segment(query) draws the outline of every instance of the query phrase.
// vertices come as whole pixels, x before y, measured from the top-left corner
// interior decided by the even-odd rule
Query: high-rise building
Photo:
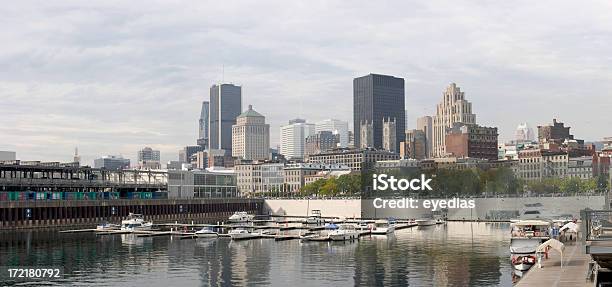
[[[518,126],[515,133],[515,139],[517,143],[521,143],[530,142],[534,141],[535,138],[533,129],[526,123],[522,123],[518,125]]]
[[[215,84],[210,89],[209,125],[209,140],[208,145],[210,149],[218,149],[231,150],[232,146],[232,127],[236,122],[236,117],[242,113],[241,103],[241,87],[231,84]]]
[[[383,149],[383,119],[393,119],[396,123],[396,129],[401,132],[396,133],[396,137],[395,150],[399,150],[399,143],[404,141],[405,133],[405,102],[404,79],[390,76],[374,74],[370,74],[362,77],[355,78],[353,82],[354,96],[354,106],[353,110],[354,116],[354,124],[355,146],[362,146],[360,128],[362,123],[367,121],[373,125],[373,148]]]
[[[236,124],[232,126],[232,156],[235,157],[248,160],[264,160],[269,158],[269,150],[270,146],[269,133],[269,125],[265,123],[265,117],[259,113],[252,109],[252,105],[248,105],[248,110],[239,115],[236,120]]]
[[[397,152],[399,148],[396,144],[397,132],[395,119],[383,119],[383,149],[392,152]]]
[[[208,147],[209,125],[209,102],[207,101],[203,101],[202,104],[200,116],[199,121],[198,138],[197,143],[205,149],[209,148]]]
[[[280,153],[285,156],[286,159],[304,159],[304,153],[305,139],[310,135],[314,134],[315,128],[314,124],[306,123],[306,121],[302,119],[289,120],[289,124],[281,126],[280,131]]]
[[[365,121],[361,122],[359,131],[361,140],[360,143],[360,148],[367,148],[372,147],[374,146],[373,139],[373,125],[371,122]]]
[[[442,101],[438,104],[436,114],[433,118],[433,143],[432,157],[442,157],[446,156],[445,145],[446,134],[448,129],[452,128],[454,123],[475,124],[476,122],[476,115],[472,113],[472,104],[465,99],[464,94],[455,83],[451,83],[443,93]]]
[[[330,150],[337,147],[339,140],[339,134],[335,134],[330,131],[320,131],[316,133],[307,137],[305,141],[305,150],[304,152],[306,156],[316,154],[325,151]]]
[[[130,160],[126,159],[121,156],[116,156],[110,155],[108,156],[104,156],[100,158],[96,159],[94,159],[94,168],[102,168],[110,170],[117,170],[128,169],[130,166]]]
[[[433,118],[430,116],[424,116],[417,119],[417,129],[423,131],[424,133],[425,138],[426,142],[426,146],[425,157],[429,158],[432,157],[433,141]]]
[[[158,169],[161,168],[160,154],[160,150],[154,150],[150,147],[146,147],[137,152],[139,153],[137,155],[138,160],[138,164],[140,168],[154,169]]]
[[[325,119],[327,120],[320,121],[315,124],[315,132],[325,131],[329,131],[339,136],[339,147],[348,147],[349,139],[348,122],[335,119]]]

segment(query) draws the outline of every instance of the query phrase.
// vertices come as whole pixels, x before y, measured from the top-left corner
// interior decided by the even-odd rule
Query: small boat
[[[431,226],[436,225],[436,220],[432,218],[421,218],[423,219],[419,219],[415,220],[415,223],[419,226]]]
[[[203,228],[202,229],[195,232],[195,235],[200,238],[209,238],[218,237],[218,233],[214,231],[210,228],[205,228],[207,227]]]
[[[385,235],[389,234],[394,233],[395,229],[395,225],[393,221],[385,220],[380,220],[375,222],[375,226],[371,229],[371,234],[376,235]]]
[[[253,219],[253,216],[248,214],[247,212],[240,212],[238,211],[229,217],[229,221],[232,222],[247,222]]]
[[[513,223],[511,226],[511,231],[510,250],[512,254],[530,254],[535,253],[538,246],[550,238],[549,230],[551,225],[550,221],[538,220],[522,220],[517,223]]]
[[[153,223],[149,221],[145,221],[142,214],[129,213],[129,214],[127,218],[128,219],[122,220],[120,229],[123,231],[132,231],[147,230],[151,230],[153,225]]]
[[[371,230],[372,229],[372,225],[367,222],[363,221],[358,224],[357,229],[361,231]]]
[[[333,241],[341,241],[358,239],[359,235],[359,234],[356,230],[355,226],[351,224],[340,224],[338,229],[333,231],[328,234],[329,238]]]
[[[121,226],[116,224],[112,224],[107,222],[104,222],[96,226],[96,230],[99,231],[117,230],[120,230]]]
[[[311,216],[307,217],[303,222],[307,224],[319,224],[323,222],[322,218],[321,217],[321,211],[319,210],[312,210],[312,212]]]
[[[239,228],[238,228],[228,232],[228,234],[231,238],[232,240],[236,240],[251,239],[258,238],[262,235],[261,234],[253,232],[251,232],[245,229]]]
[[[532,255],[527,255],[523,256],[519,256],[515,258],[512,259],[512,264],[514,268],[518,271],[526,271],[530,269],[536,262],[536,257]]]

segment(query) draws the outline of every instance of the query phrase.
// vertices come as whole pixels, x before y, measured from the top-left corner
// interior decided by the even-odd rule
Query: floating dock
[[[538,268],[537,264],[533,266],[515,286],[520,287],[545,286],[570,286],[574,287],[587,286],[594,286],[593,281],[587,281],[587,275],[588,265],[591,260],[590,255],[585,253],[585,247],[583,242],[579,242],[565,243],[565,249],[563,253],[563,263],[561,267],[561,254],[553,250],[549,251],[549,259],[542,259],[542,268]]]

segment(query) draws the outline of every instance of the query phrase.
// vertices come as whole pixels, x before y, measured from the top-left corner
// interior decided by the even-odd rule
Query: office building
[[[211,170],[168,170],[168,198],[230,198],[239,196],[236,183],[236,173],[232,170]]]
[[[232,156],[239,159],[254,160],[264,160],[269,158],[270,138],[270,129],[269,125],[265,123],[265,117],[254,110],[250,104],[248,110],[239,115],[236,119],[236,124],[232,126]]]
[[[139,151],[137,155],[138,163],[139,168],[148,169],[161,169],[160,152],[159,150],[153,150],[153,149],[149,147],[145,147]]]
[[[472,113],[472,104],[465,99],[465,95],[455,83],[451,83],[443,93],[443,97],[441,102],[437,106],[436,114],[433,118],[433,130],[432,157],[442,157],[446,156],[446,146],[445,142],[447,129],[452,128],[454,123],[472,124],[476,124],[476,115]]]
[[[339,142],[339,134],[334,134],[330,131],[320,131],[316,133],[307,137],[305,141],[305,156],[311,155],[336,148]]]
[[[417,119],[417,129],[423,131],[424,133],[425,138],[426,142],[426,153],[425,151],[426,158],[428,158],[432,157],[433,143],[433,118],[430,116],[424,116]]]
[[[364,171],[371,170],[377,161],[386,160],[395,160],[399,159],[399,154],[382,150],[368,149],[335,149],[328,151],[319,153],[308,157],[308,162],[312,163],[316,163],[348,166],[353,171]]]
[[[332,132],[334,134],[338,135],[339,139],[339,143],[337,147],[348,147],[349,143],[349,137],[348,122],[335,119],[325,119],[327,120],[320,121],[315,124],[315,132],[328,131]]]
[[[563,122],[557,122],[557,120],[553,118],[553,125],[548,125],[538,126],[538,141],[541,143],[550,143],[561,144],[567,140],[574,140],[574,136],[570,134],[570,127],[565,127]],[[583,144],[585,142],[581,140],[577,140],[579,144]]]
[[[208,147],[211,149],[223,149],[231,152],[232,144],[232,127],[236,122],[236,118],[242,113],[241,88],[242,87],[231,84],[215,84],[210,89],[209,124],[209,134]]]
[[[179,162],[184,163],[192,163],[195,159],[195,155],[197,152],[205,150],[204,146],[198,145],[194,145],[196,146],[186,146],[182,149],[179,152]]]
[[[383,119],[390,119],[395,120],[397,133],[396,134],[395,150],[399,150],[399,143],[404,141],[405,121],[405,102],[404,79],[390,76],[374,74],[370,74],[362,77],[355,78],[353,82],[354,96],[353,117],[355,140],[355,146],[360,147],[364,146],[361,142],[361,124],[370,122],[373,126],[373,143],[372,147],[379,149],[383,149]]]
[[[209,148],[208,147],[209,125],[209,102],[207,101],[203,101],[202,104],[200,116],[198,123],[199,128],[198,129],[198,137],[197,144],[201,146],[205,149]]]
[[[253,195],[263,193],[270,193],[279,195],[285,192],[284,185],[283,187],[284,180],[283,163],[253,162],[244,161],[240,163],[236,164],[234,168],[237,176],[237,184],[239,192],[244,195]]]
[[[130,167],[130,160],[125,158],[121,156],[108,155],[97,159],[94,159],[94,168],[97,168],[111,170],[116,170],[129,169]]]
[[[280,127],[280,153],[285,156],[286,159],[303,159],[304,155],[305,139],[310,135],[314,134],[315,128],[314,124],[309,124],[303,119],[293,119],[295,120],[290,120],[288,124]]]
[[[426,144],[426,139],[425,132],[419,129],[415,129],[406,131],[406,141],[400,147],[400,159],[414,159],[421,160],[426,158],[426,153],[427,149]]]

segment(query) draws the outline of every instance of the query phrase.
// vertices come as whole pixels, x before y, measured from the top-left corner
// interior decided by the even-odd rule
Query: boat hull
[[[358,238],[358,234],[356,233],[345,233],[341,234],[330,234],[329,236],[330,240],[335,241],[341,241],[354,240]]]
[[[436,225],[436,221],[432,219],[426,219],[422,220],[417,220],[415,221],[418,226],[431,226]]]

